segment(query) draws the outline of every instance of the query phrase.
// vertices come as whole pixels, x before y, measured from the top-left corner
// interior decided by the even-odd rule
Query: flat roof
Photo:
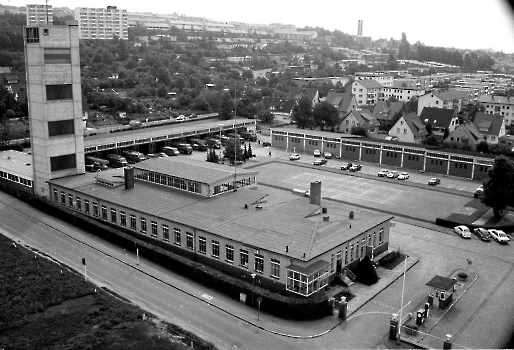
[[[4,151],[0,151],[0,170],[31,180],[33,179],[32,155],[28,153],[12,150],[6,150]]]
[[[133,168],[147,170],[196,181],[207,184],[213,184],[220,181],[234,176],[234,170],[237,177],[249,175],[254,176],[258,174],[258,171],[253,171],[238,167],[235,170],[234,167],[228,167],[225,165],[209,163],[205,161],[203,162],[189,158],[186,156],[172,157],[153,158],[134,164]]]
[[[373,228],[393,218],[392,216],[374,212],[361,215],[355,208],[355,219],[349,219],[349,210],[335,202],[323,201],[322,205],[327,209],[328,214],[323,214],[320,206],[309,203],[309,198],[294,195],[290,192],[263,186],[239,189],[235,192],[229,192],[209,198],[161,185],[135,180],[134,188],[127,190],[124,186],[110,187],[95,182],[95,173],[85,174],[50,180],[51,183],[65,187],[90,196],[146,214],[181,224],[248,245],[250,249],[261,249],[308,261],[343,243],[350,241],[363,232]],[[121,175],[120,168],[101,172],[101,176],[107,176],[111,172]],[[325,221],[323,216],[328,216],[329,220]],[[209,173],[207,167],[204,172]],[[161,160],[166,158],[155,158]]]
[[[223,131],[226,128],[232,128],[236,125],[240,125],[246,123],[256,124],[256,120],[252,119],[248,119],[238,118],[239,119],[224,120],[214,119],[184,122],[177,123],[131,130],[120,132],[99,134],[91,136],[84,137],[84,147],[86,148],[101,145],[124,142],[140,139],[145,139],[171,135],[177,135],[187,134],[187,137],[194,136],[198,130],[212,129],[212,132],[219,132],[220,124],[222,124]]]
[[[426,285],[432,287],[442,290],[447,291],[451,289],[457,282],[458,281],[452,279],[437,275],[436,276],[432,278],[429,282],[426,283]]]

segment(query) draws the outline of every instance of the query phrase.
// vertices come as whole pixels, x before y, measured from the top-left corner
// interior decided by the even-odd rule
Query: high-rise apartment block
[[[53,24],[53,10],[51,5],[39,5],[26,5],[26,25],[35,25],[46,24],[50,25]]]
[[[84,156],[84,147],[82,117],[82,98],[81,85],[78,24],[74,20],[63,26],[45,25],[24,26],[25,58],[29,112],[31,148],[34,172],[34,191],[36,195],[49,197],[47,180],[73,175],[85,173]]]
[[[87,8],[81,7],[75,9],[75,18],[78,22],[79,25],[80,39],[113,39],[116,35],[119,39],[128,40],[128,16],[126,10],[120,10],[115,6],[109,6],[105,9],[97,8]]]

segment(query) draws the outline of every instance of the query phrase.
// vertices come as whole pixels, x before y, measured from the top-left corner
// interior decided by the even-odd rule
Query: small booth
[[[454,287],[457,282],[456,280],[436,275],[436,276],[431,279],[426,285],[430,287],[430,290],[428,296],[428,305],[438,307],[443,310],[448,305],[451,303],[455,289]]]

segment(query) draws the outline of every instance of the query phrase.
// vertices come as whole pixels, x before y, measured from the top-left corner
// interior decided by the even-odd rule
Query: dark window
[[[39,43],[39,28],[26,28],[26,39],[27,43]]]
[[[45,48],[44,51],[44,60],[45,64],[71,64],[71,50],[68,48]]]
[[[70,120],[54,121],[48,122],[49,137],[64,135],[74,134],[74,121],[75,120],[71,119]]]
[[[46,85],[46,93],[47,101],[56,100],[69,100],[73,98],[72,88],[72,84],[59,84],[57,85]]]
[[[68,154],[70,155],[66,155],[51,157],[50,160],[51,170],[52,172],[57,171],[68,169],[76,168],[76,155],[74,154]]]

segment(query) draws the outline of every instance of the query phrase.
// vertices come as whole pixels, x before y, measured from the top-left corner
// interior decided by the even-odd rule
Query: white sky
[[[336,29],[352,35],[357,35],[357,21],[363,19],[363,35],[371,36],[373,40],[384,38],[400,39],[402,31],[406,33],[407,39],[413,45],[417,40],[429,46],[466,49],[491,49],[508,53],[514,53],[514,13],[507,0],[432,0],[428,1],[412,0],[358,0],[354,1],[338,0],[313,1],[267,0],[248,1],[238,0],[195,0],[189,1],[137,0],[87,0],[49,0],[48,4],[54,7],[67,7],[71,9],[78,7],[88,7],[105,8],[108,4],[131,12],[176,13],[182,15],[204,17],[219,21],[237,21],[249,23],[264,24],[276,23],[293,24],[299,27],[310,26],[314,27],[318,26],[331,31]],[[44,0],[29,1],[25,0],[1,0],[2,5],[24,6],[28,3],[33,4],[45,4]]]

